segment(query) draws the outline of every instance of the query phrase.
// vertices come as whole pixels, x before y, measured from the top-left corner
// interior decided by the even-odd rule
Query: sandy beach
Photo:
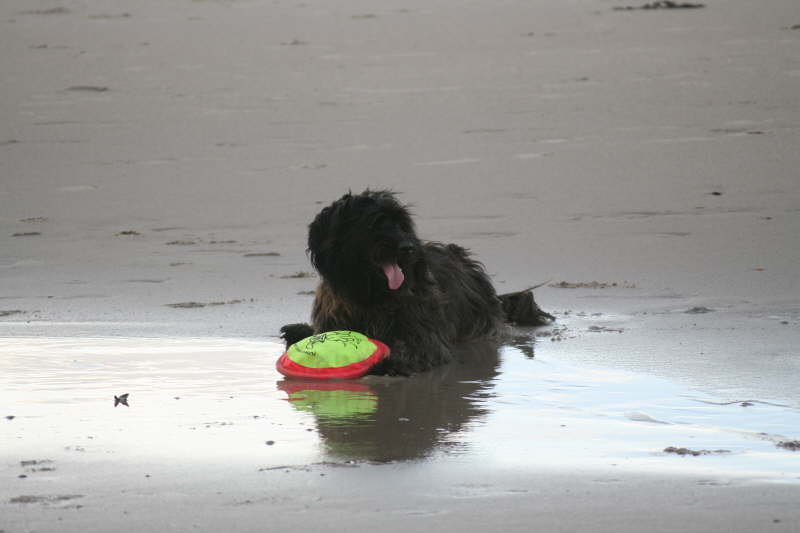
[[[796,531],[800,496],[800,274],[800,7],[795,0],[708,0],[699,8],[646,9],[628,0],[260,1],[103,2],[7,0],[0,10],[0,532],[216,530],[401,531]],[[537,285],[536,301],[558,321],[538,330],[519,329],[501,350],[465,346],[464,362],[408,379],[371,377],[337,387],[287,382],[274,370],[280,325],[307,320],[317,280],[305,254],[306,226],[321,207],[348,191],[391,188],[413,207],[421,237],[465,245],[484,263],[500,293]],[[125,392],[130,405],[113,404]]]

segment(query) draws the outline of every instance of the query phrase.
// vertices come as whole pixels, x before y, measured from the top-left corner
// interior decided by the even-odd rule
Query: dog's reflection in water
[[[458,445],[455,435],[470,423],[488,414],[484,399],[492,397],[499,364],[498,345],[491,342],[482,342],[459,348],[457,359],[450,364],[407,378],[370,376],[361,380],[336,382],[283,380],[277,386],[289,395],[288,399],[296,409],[312,413],[329,459],[380,462],[400,461],[424,458],[436,450]]]

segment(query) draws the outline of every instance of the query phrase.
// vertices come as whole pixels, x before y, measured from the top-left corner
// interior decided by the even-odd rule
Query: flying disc
[[[383,343],[357,332],[343,330],[322,333],[306,338],[290,346],[279,358],[276,364],[277,370],[286,377],[296,379],[355,379],[363,376],[377,363],[390,355],[390,349]]]

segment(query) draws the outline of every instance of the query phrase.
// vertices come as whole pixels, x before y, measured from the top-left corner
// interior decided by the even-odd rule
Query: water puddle
[[[800,453],[778,445],[800,438],[800,410],[747,398],[733,401],[706,396],[661,378],[563,362],[542,349],[534,355],[533,341],[495,350],[487,346],[472,346],[460,362],[413,378],[370,377],[350,382],[309,382],[284,380],[274,369],[274,361],[282,350],[278,343],[226,339],[0,338],[0,452],[8,464],[26,460],[121,460],[127,463],[224,463],[265,471],[369,463],[423,462],[435,468],[605,470],[609,468],[646,473],[696,473],[774,481],[800,481]],[[115,405],[114,397],[128,393],[128,405]]]

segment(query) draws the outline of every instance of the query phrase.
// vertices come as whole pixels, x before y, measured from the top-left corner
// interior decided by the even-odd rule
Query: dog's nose
[[[414,251],[414,244],[408,241],[402,241],[398,246],[399,253],[406,254],[410,253]]]

